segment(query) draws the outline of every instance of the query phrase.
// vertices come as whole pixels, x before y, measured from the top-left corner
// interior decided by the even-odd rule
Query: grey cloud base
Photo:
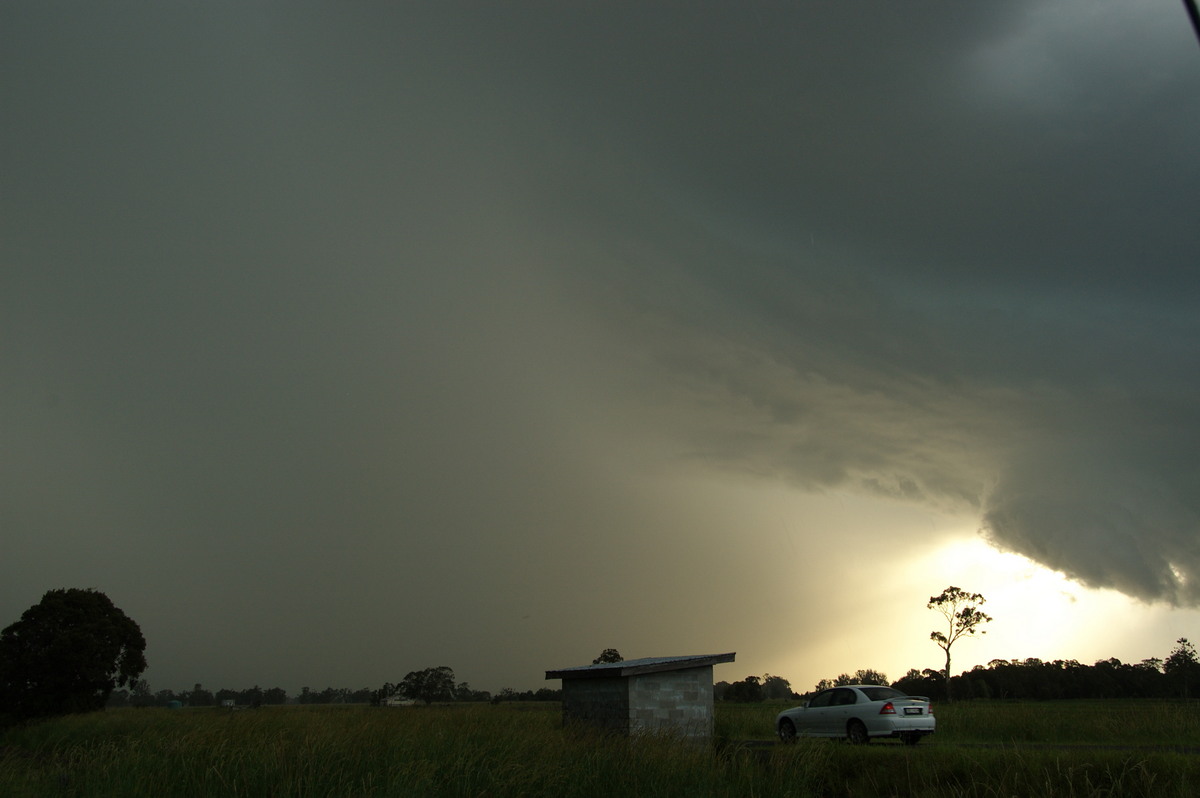
[[[1200,61],[1186,17],[1173,5],[1071,2],[758,4],[718,7],[444,4],[292,9],[164,5],[151,10],[13,3],[0,10],[3,190],[0,195],[0,521],[6,549],[0,606],[13,617],[51,586],[99,586],[144,626],[152,665],[191,684],[190,662],[223,666],[236,649],[247,674],[280,668],[318,685],[342,663],[419,659],[402,670],[461,663],[485,645],[500,679],[595,655],[627,621],[660,650],[753,650],[687,619],[749,616],[764,582],[736,520],[700,518],[677,481],[691,475],[874,496],[974,517],[988,539],[1088,584],[1180,606],[1200,605],[1196,447],[1200,444],[1195,130],[1200,129]],[[609,589],[632,578],[663,595],[660,617]],[[352,653],[304,661],[311,635]],[[768,619],[746,627],[759,646],[781,646]],[[797,560],[822,543],[819,530],[804,530]]]

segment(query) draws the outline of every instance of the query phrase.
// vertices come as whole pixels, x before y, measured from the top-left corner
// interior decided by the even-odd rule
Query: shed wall
[[[708,666],[637,675],[629,678],[629,727],[631,732],[669,733],[688,738],[711,738],[713,731],[713,668]]]
[[[564,723],[583,722],[611,731],[626,734],[630,731],[630,712],[628,679],[620,677],[612,678],[564,679],[562,705]]]

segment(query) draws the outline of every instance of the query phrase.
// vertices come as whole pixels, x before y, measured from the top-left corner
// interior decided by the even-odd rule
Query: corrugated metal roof
[[[546,679],[591,678],[603,678],[624,677],[646,673],[702,667],[719,663],[735,661],[735,652],[719,654],[643,658],[613,663],[604,663],[573,667],[546,671]]]

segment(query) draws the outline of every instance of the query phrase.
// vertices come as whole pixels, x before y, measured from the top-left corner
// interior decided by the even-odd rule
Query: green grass
[[[1200,732],[1191,706],[1161,702],[975,703],[936,706],[941,732],[915,748],[884,741],[857,748],[837,741],[809,740],[786,746],[769,743],[774,715],[783,705],[717,706],[717,744],[705,747],[652,738],[630,741],[562,728],[557,705],[491,705],[377,709],[365,707],[283,707],[237,712],[209,709],[115,710],[36,723],[0,734],[0,795],[9,796],[671,796],[1191,796],[1200,774],[1200,756],[1166,746],[1200,746]]]
[[[1200,747],[1200,705],[1176,701],[1122,700],[1113,699],[1039,702],[965,702],[934,706],[939,725],[946,729],[946,737],[955,742],[1008,743],[1036,743],[1082,745],[1169,746]]]

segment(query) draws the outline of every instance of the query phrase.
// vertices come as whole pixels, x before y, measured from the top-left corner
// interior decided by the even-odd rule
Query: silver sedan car
[[[893,737],[911,745],[916,744],[923,736],[935,732],[936,723],[931,704],[927,697],[907,695],[890,687],[875,685],[846,685],[819,692],[803,706],[785,710],[776,717],[776,732],[783,742],[792,742],[799,736],[847,738],[851,743],[868,743],[872,737]]]

